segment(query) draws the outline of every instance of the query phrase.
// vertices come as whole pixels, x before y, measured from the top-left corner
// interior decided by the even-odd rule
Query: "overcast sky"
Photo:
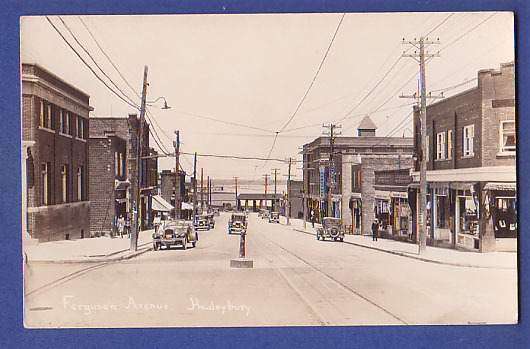
[[[148,102],[164,96],[171,109],[161,110],[162,101],[149,108],[163,146],[173,153],[174,130],[180,130],[182,152],[267,158],[277,131],[284,129],[277,138],[270,157],[278,159],[292,157],[300,160],[299,147],[319,136],[323,130],[321,123],[341,120],[343,135],[354,135],[363,116],[369,114],[378,127],[377,136],[412,136],[412,99],[398,99],[399,94],[411,94],[417,91],[419,65],[413,58],[399,58],[410,46],[401,44],[403,38],[411,40],[429,33],[428,38],[441,40],[427,49],[431,52],[440,51],[440,57],[434,58],[427,65],[427,90],[437,94],[443,89],[469,81],[461,86],[444,92],[447,97],[476,85],[477,70],[493,68],[514,59],[513,17],[511,13],[454,13],[346,14],[341,22],[342,14],[105,16],[62,16],[49,19],[87,62],[112,88],[116,89],[99,70],[71,34],[69,29],[103,70],[126,95],[139,105],[144,65],[148,65]],[[125,115],[139,112],[117,97],[96,78],[58,34],[45,17],[22,17],[21,22],[21,61],[37,63],[88,94],[94,116]],[[260,178],[275,167],[287,175],[287,164],[271,161],[232,160],[198,157],[198,167],[213,178]],[[193,156],[183,155],[180,162],[189,175],[192,170]],[[159,169],[174,169],[174,158],[161,158]],[[109,57],[134,90],[129,87],[104,54]],[[308,90],[307,96],[291,122],[286,126]],[[293,170],[301,180],[300,164],[295,164]],[[224,120],[224,124],[210,119]],[[151,146],[158,147],[151,139]]]

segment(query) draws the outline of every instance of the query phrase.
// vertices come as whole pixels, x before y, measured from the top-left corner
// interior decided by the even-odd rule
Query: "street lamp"
[[[156,100],[152,101],[148,101],[147,104],[149,106],[154,106],[152,105],[158,101],[158,100],[163,99],[164,101],[164,106],[160,109],[170,109],[171,107],[170,105],[169,107],[165,98],[161,96],[162,97],[158,97]]]

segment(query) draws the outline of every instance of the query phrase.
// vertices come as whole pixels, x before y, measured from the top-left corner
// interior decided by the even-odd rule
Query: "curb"
[[[54,260],[27,260],[26,263],[39,264],[79,264],[96,263],[115,262],[124,260],[128,260],[141,255],[153,249],[154,247],[150,246],[131,253],[120,256],[114,257],[109,257],[111,256],[128,251],[129,250],[124,250],[116,252],[106,255],[103,257],[82,257],[87,259],[76,259]],[[138,246],[143,246],[151,243],[149,243]]]
[[[374,250],[404,257],[419,260],[425,262],[442,265],[446,265],[460,267],[474,268],[483,269],[492,269],[513,270],[517,270],[517,267],[491,266],[482,266],[474,264],[457,263],[451,262],[447,262],[429,259],[422,257],[412,255],[401,252],[387,250],[380,248],[369,246],[347,241],[343,241],[344,244],[347,244]],[[314,234],[297,228],[293,228],[293,230],[307,234],[313,236]]]

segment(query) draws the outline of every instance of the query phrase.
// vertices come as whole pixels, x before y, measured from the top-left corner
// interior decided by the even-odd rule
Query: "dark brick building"
[[[90,227],[91,235],[100,235],[101,233],[114,234],[117,232],[116,225],[118,216],[127,217],[127,189],[130,183],[127,178],[126,163],[127,165],[126,148],[126,141],[116,135],[115,131],[106,131],[103,136],[91,135],[89,139],[89,151],[90,169],[91,177],[89,181],[89,189],[91,197],[91,212]]]
[[[125,174],[120,176],[124,181],[128,181],[131,185],[121,184],[119,190],[123,190],[126,185],[125,196],[125,209],[127,213],[126,218],[129,222],[132,217],[132,211],[135,206],[136,199],[135,195],[136,191],[138,174],[137,161],[137,144],[139,125],[139,118],[134,113],[127,116],[114,116],[110,117],[90,116],[90,123],[91,137],[95,138],[104,138],[113,135],[118,139],[125,141]],[[152,196],[157,194],[158,182],[158,169],[157,152],[153,149],[149,147],[149,125],[144,123],[143,137],[144,135],[143,145],[142,174],[140,188],[140,219],[142,229],[146,229],[151,226],[154,217],[151,209],[152,205]],[[105,191],[107,196],[100,199],[108,201],[109,193],[114,189],[114,182],[111,186],[109,181],[101,191]],[[91,225],[95,227],[103,225],[101,216]],[[115,159],[108,163],[103,165],[109,167],[115,166]],[[118,192],[119,196],[119,201],[122,201],[122,194]]]
[[[427,154],[427,209],[428,243],[446,245],[483,251],[503,250],[512,251],[516,250],[517,227],[516,216],[516,147],[514,62],[501,64],[500,69],[479,70],[477,86],[427,107]],[[414,135],[415,153],[421,154],[419,110],[414,109]],[[414,181],[419,183],[419,173],[420,165],[419,161],[415,164]],[[416,213],[414,228],[417,228]]]
[[[324,216],[341,217],[343,225],[352,227],[353,233],[371,233],[371,225],[375,217],[374,207],[375,201],[375,179],[374,170],[407,169],[412,167],[413,142],[412,138],[397,137],[377,137],[375,125],[367,115],[358,128],[358,137],[336,137],[334,143],[333,171],[334,175],[331,182],[329,176],[329,162],[330,142],[329,137],[320,137],[303,147],[304,165],[304,176],[308,213],[314,210],[317,221]],[[336,183],[332,188],[331,198],[332,202],[332,212],[327,212],[328,191],[332,182]]]
[[[34,238],[43,241],[82,238],[88,236],[89,228],[90,207],[88,187],[89,175],[88,137],[89,133],[88,118],[90,108],[88,95],[38,65],[22,63],[22,139],[25,161],[24,166],[26,171],[23,175],[24,203],[28,210],[24,214],[26,231]]]
[[[162,198],[175,207],[175,200],[176,186],[175,187],[176,180],[176,176],[174,171],[168,170],[162,170],[160,173],[160,194]],[[185,178],[186,174],[184,170],[179,170],[178,176],[179,176],[180,195],[180,199],[181,207],[183,202],[188,202],[188,197],[185,182]]]

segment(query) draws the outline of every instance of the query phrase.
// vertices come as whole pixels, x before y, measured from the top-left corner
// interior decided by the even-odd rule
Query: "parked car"
[[[216,226],[215,225],[214,213],[208,213],[208,218],[209,228],[212,229]]]
[[[195,229],[198,230],[202,229],[207,230],[211,229],[210,228],[209,216],[210,215],[206,214],[195,215]]]
[[[213,211],[213,212],[215,216],[219,216],[220,214],[220,210],[218,208],[214,208]]]
[[[268,219],[270,216],[270,212],[268,210],[264,210],[262,214],[262,218],[264,219]]]
[[[270,215],[269,219],[269,223],[279,223],[279,212],[271,212]]]
[[[322,239],[324,241],[326,237],[332,239],[336,241],[338,240],[342,242],[344,238],[344,231],[342,228],[341,221],[339,218],[331,217],[323,217],[322,227],[316,229],[317,233],[316,235],[318,240]]]
[[[233,231],[241,233],[242,232],[246,232],[247,228],[248,222],[244,213],[232,213],[232,214],[228,222],[228,232],[230,235]]]
[[[180,245],[186,250],[188,242],[191,242],[193,247],[197,246],[198,236],[196,230],[192,227],[191,222],[180,221],[171,221],[165,224],[158,232],[153,234],[153,247],[155,251],[164,247],[168,249],[172,246]]]

